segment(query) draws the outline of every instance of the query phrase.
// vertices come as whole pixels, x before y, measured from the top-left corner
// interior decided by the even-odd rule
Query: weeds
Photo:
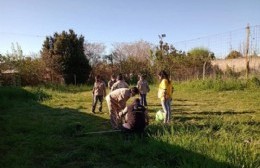
[[[148,95],[148,107],[151,123],[147,128],[145,137],[141,138],[135,136],[129,139],[123,134],[118,133],[110,134],[100,134],[81,136],[76,136],[89,132],[107,130],[111,130],[109,123],[109,113],[91,114],[91,95],[90,86],[75,87],[71,86],[53,86],[30,88],[0,87],[0,144],[1,158],[0,163],[1,167],[208,167],[245,167],[252,168],[259,167],[259,143],[259,126],[260,121],[259,110],[260,95],[258,83],[258,79],[252,79],[247,82],[234,80],[228,81],[216,81],[208,80],[174,84],[175,90],[173,96],[173,119],[171,124],[167,125],[155,122],[155,114],[161,107],[159,101],[156,96],[157,86],[151,86],[151,91]],[[106,102],[102,111],[107,112]]]

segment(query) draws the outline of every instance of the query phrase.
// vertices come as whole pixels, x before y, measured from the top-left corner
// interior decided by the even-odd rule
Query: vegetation
[[[73,30],[69,30],[69,32],[64,31],[60,34],[54,33],[53,37],[46,37],[45,41],[44,41],[41,55],[43,60],[53,76],[54,73],[56,77],[58,75],[62,76],[66,84],[75,84],[75,79],[77,76],[77,84],[87,83],[86,82],[90,73],[91,69],[89,62],[84,53],[84,37],[82,36],[78,37]]]
[[[222,71],[220,68],[211,66],[211,61],[215,59],[214,53],[206,48],[197,47],[185,52],[177,49],[172,45],[160,40],[158,46],[154,45],[142,40],[131,43],[115,43],[110,53],[105,55],[105,45],[101,43],[94,43],[84,42],[84,37],[76,34],[72,29],[67,32],[63,31],[60,33],[54,33],[53,36],[47,36],[43,43],[42,51],[39,56],[35,56],[25,57],[20,46],[17,43],[17,46],[12,45],[12,50],[11,54],[0,55],[0,71],[4,72],[7,70],[12,73],[5,75],[0,74],[0,85],[6,85],[33,86],[41,84],[72,84],[76,85],[93,83],[95,75],[101,75],[104,81],[108,81],[113,73],[116,75],[120,73],[124,74],[125,79],[128,83],[132,84],[136,83],[137,78],[139,74],[144,74],[150,82],[155,83],[157,79],[156,76],[160,70],[167,70],[171,78],[177,81],[184,81],[198,79],[204,79],[210,77],[213,79],[224,79],[228,77],[240,78],[246,74],[241,67],[240,72],[235,71],[235,67],[229,67]],[[242,57],[241,53],[232,50],[227,57],[228,59]],[[253,66],[251,66],[250,73],[254,75],[259,72],[257,63]]]
[[[227,55],[226,59],[232,59],[241,58],[244,56],[239,52],[234,50],[232,51]]]
[[[234,79],[231,78],[223,80],[224,79],[219,79],[215,80],[211,79],[201,80],[194,80],[190,81],[182,82],[182,88],[180,89],[192,90],[196,89],[197,90],[204,90],[223,91],[243,90],[250,89],[255,89],[260,87],[260,81],[258,78],[254,77],[248,80]]]
[[[16,45],[12,44],[12,52],[8,53],[4,56],[0,54],[0,72],[3,71],[1,72],[9,71],[9,72],[1,76],[0,77],[0,82],[2,79],[2,85],[20,85],[22,86],[31,85],[35,86],[36,85],[42,84],[44,81],[45,68],[44,63],[40,58],[34,57],[24,57],[22,50],[19,44],[17,42]]]
[[[174,83],[173,116],[173,123],[166,125],[155,122],[155,113],[162,108],[156,95],[157,86],[151,86],[151,91],[148,95],[148,108],[151,122],[146,131],[147,135],[142,138],[134,135],[127,135],[120,133],[85,134],[89,132],[103,131],[111,129],[108,118],[106,103],[104,103],[103,113],[91,114],[91,86],[68,86],[48,85],[48,87],[26,87],[22,88],[12,87],[0,87],[0,163],[1,167],[121,167],[239,167],[255,168],[260,166],[259,136],[260,125],[259,104],[260,100],[259,79],[254,78],[247,83],[242,81],[216,81],[211,80]]]

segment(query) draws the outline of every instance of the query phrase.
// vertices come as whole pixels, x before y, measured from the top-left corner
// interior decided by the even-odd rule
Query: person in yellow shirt
[[[158,74],[160,82],[158,90],[158,97],[161,101],[162,106],[164,113],[164,123],[169,123],[170,121],[171,113],[171,109],[172,93],[173,89],[172,84],[167,73],[163,70]]]

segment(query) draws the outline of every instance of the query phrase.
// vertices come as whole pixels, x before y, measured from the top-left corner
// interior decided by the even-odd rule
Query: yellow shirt
[[[171,81],[169,82],[165,79],[163,79],[159,85],[158,92],[158,98],[161,98],[159,99],[164,100],[164,98],[171,98],[172,94],[172,85]]]

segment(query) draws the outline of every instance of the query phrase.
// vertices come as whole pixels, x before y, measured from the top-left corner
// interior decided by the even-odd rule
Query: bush
[[[253,89],[260,88],[260,79],[256,78],[258,77],[255,77],[251,78],[251,79],[247,81],[247,87],[251,89]]]

